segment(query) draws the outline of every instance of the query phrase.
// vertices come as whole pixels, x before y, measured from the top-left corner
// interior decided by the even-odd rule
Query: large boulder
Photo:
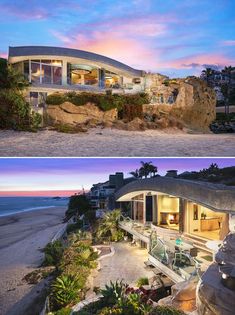
[[[91,126],[95,126],[101,123],[109,123],[114,121],[117,117],[117,109],[112,109],[108,111],[104,111],[100,110],[97,106],[91,103],[87,103],[86,105],[81,106],[77,106],[69,102],[66,102],[60,105],[49,105],[46,110],[45,117],[46,115],[46,121],[50,124],[62,124],[69,125],[86,124],[90,124]]]
[[[218,252],[215,257],[215,262],[205,271],[199,284],[197,290],[197,304],[198,314],[203,315],[228,315],[235,314],[235,288],[234,284],[235,274],[235,233],[229,233],[225,238],[222,245],[220,247]]]
[[[172,306],[183,311],[192,312],[196,310],[196,289],[198,281],[198,280],[197,276],[186,281],[181,282],[176,284],[172,286],[172,295],[162,299],[158,301],[159,306],[160,305],[165,305]]]
[[[151,100],[151,104],[143,106],[144,113],[150,115],[173,118],[181,122],[186,127],[200,131],[208,131],[210,124],[216,119],[216,95],[213,89],[209,88],[205,82],[197,78],[190,78],[186,79],[182,79],[174,80],[172,84],[170,79],[166,86],[163,81],[161,84],[158,80],[156,86],[152,85],[149,93]]]

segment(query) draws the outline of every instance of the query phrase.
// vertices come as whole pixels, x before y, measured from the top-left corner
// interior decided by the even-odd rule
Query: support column
[[[152,222],[157,225],[158,221],[158,208],[157,204],[158,196],[156,195],[154,195],[152,199],[152,204],[153,202],[152,206],[153,212],[153,218]]]
[[[143,193],[143,224],[146,224],[146,193]]]
[[[67,79],[67,61],[63,61],[62,64],[62,84],[63,86],[68,84]]]
[[[105,69],[99,69],[99,87],[101,88],[105,88]]]
[[[179,232],[183,233],[184,231],[185,225],[184,227],[185,223],[185,200],[183,198],[179,198]]]

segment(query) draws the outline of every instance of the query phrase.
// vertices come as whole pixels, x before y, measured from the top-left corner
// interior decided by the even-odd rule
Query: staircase
[[[205,239],[205,238],[185,233],[184,234],[184,238],[185,240],[190,242],[194,244],[192,245],[199,249],[207,252],[211,254],[214,253],[211,250],[206,247],[206,242],[207,244],[208,239]]]

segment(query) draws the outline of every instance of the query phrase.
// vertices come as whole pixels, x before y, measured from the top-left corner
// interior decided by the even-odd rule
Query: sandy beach
[[[40,291],[40,285],[29,285],[21,279],[27,274],[32,271],[40,265],[43,259],[43,254],[40,250],[52,239],[55,234],[63,225],[62,220],[67,207],[52,208],[16,214],[4,217],[0,217],[0,277],[1,281],[0,292],[0,315],[27,315],[27,308],[31,307],[31,303],[36,299]]]
[[[155,157],[168,156],[172,157],[209,156],[217,156],[226,157],[235,155],[235,134],[214,134],[210,133],[204,134],[190,134],[177,129],[165,130],[147,130],[143,132],[96,128],[90,129],[88,133],[70,134],[60,133],[48,130],[44,130],[37,133],[6,131],[0,131],[0,156],[13,156],[17,157],[22,156],[59,156],[57,157],[66,156],[84,157],[118,156]]]

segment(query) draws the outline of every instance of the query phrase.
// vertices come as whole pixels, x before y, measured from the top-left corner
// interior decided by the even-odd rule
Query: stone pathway
[[[93,281],[93,285],[99,287],[103,287],[111,281],[122,280],[129,284],[135,284],[137,280],[141,277],[151,277],[155,275],[151,270],[147,270],[144,263],[148,258],[147,249],[141,249],[138,247],[131,247],[130,243],[126,243],[122,242],[113,244],[114,249],[115,251],[114,255],[103,259],[100,262],[101,266],[101,270],[96,274]]]

